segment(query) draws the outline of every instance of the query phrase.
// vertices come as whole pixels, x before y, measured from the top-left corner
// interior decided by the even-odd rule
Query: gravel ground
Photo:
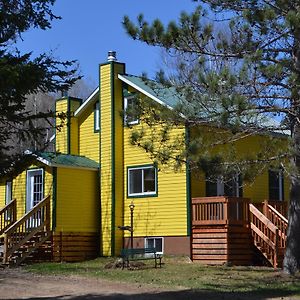
[[[293,299],[300,299],[300,297],[291,297],[284,295],[273,297],[270,295],[263,296],[246,293],[236,293],[232,292],[224,293],[213,293],[206,291],[195,291],[176,288],[168,290],[149,285],[145,285],[122,283],[100,279],[89,278],[73,276],[52,276],[38,275],[26,272],[20,268],[15,269],[6,269],[0,270],[0,299],[39,299],[43,300],[50,299],[63,299],[84,300],[88,299],[101,300],[127,300],[131,299],[136,300],[159,300],[157,299],[169,300],[174,299],[179,300],[183,299],[200,300],[210,300],[231,299],[235,300],[242,299],[251,299],[260,300],[279,299],[284,300]]]

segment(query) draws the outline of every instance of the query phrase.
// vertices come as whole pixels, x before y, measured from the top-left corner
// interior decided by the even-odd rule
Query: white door
[[[44,191],[43,186],[43,169],[35,169],[31,170],[27,170],[27,184],[26,211],[28,212],[34,206],[42,200],[43,198]]]

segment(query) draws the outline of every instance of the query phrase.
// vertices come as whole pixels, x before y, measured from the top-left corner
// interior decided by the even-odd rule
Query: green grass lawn
[[[230,292],[239,293],[254,293],[258,295],[286,296],[287,295],[300,295],[300,276],[290,277],[284,274],[280,271],[265,267],[238,267],[216,266],[205,266],[189,262],[188,258],[163,258],[164,263],[162,268],[154,269],[154,261],[147,261],[146,266],[132,270],[116,268],[105,268],[106,265],[114,260],[110,258],[100,258],[90,261],[78,263],[45,263],[30,265],[25,268],[29,271],[41,274],[64,275],[75,275],[96,277],[111,280],[143,284],[152,284],[165,288],[171,287],[175,289],[180,288],[185,288],[195,290],[204,290],[207,292],[215,292],[226,293]]]

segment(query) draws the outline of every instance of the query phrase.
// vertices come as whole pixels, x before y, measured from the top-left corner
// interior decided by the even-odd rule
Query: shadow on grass
[[[280,298],[287,297],[296,296],[295,294],[289,291],[279,290],[263,289],[256,292],[216,292],[201,290],[191,290],[149,293],[123,294],[86,294],[78,296],[68,295],[64,295],[52,297],[43,297],[29,298],[35,300],[61,300],[65,299],[74,300],[86,300],[90,299],[95,300],[156,300],[160,299],[165,300],[169,300],[173,299],[180,300],[197,300],[201,299],[210,300],[218,300],[222,299],[227,300],[246,300],[251,299],[260,300],[264,300],[272,298]],[[27,299],[22,297],[21,299]]]

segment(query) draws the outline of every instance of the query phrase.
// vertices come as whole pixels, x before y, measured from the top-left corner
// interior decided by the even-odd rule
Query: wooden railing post
[[[274,245],[275,243],[274,256],[274,268],[277,268],[278,264],[278,239],[279,235],[278,237],[278,228],[276,228],[275,233],[275,238]]]
[[[263,214],[267,217],[268,202],[268,200],[264,200],[263,203]]]
[[[226,224],[228,224],[229,218],[229,202],[228,198],[225,198],[223,209],[224,211],[223,210],[224,216],[224,218],[226,222]]]
[[[8,260],[7,250],[8,248],[8,238],[6,234],[4,234],[4,243],[3,248],[4,246],[3,251],[4,251],[3,254],[3,264],[6,264]]]
[[[45,216],[46,220],[46,231],[50,231],[50,201],[48,201],[46,205],[46,212]]]

